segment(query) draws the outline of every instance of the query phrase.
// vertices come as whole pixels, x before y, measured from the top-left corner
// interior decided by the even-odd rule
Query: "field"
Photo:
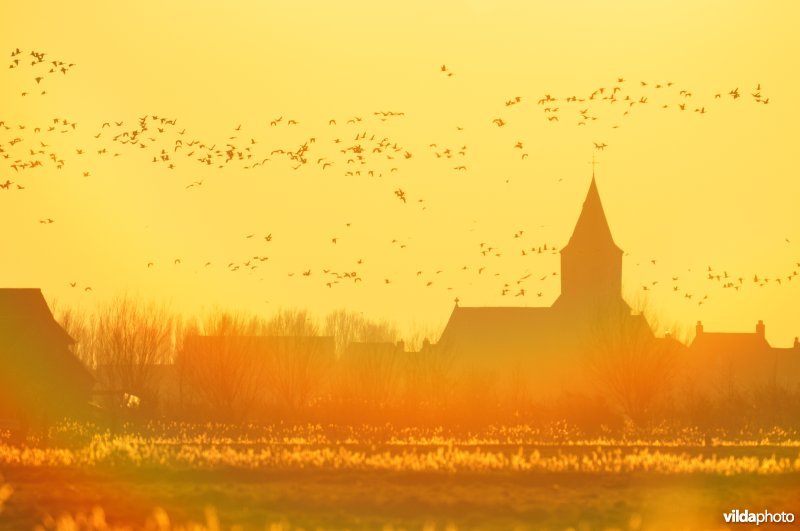
[[[494,428],[478,433],[445,433],[442,429],[352,428],[314,426],[233,428],[215,425],[155,425],[96,435],[83,425],[63,425],[44,439],[0,445],[0,462],[7,500],[0,516],[0,527],[11,529],[90,528],[88,522],[114,527],[162,529],[196,524],[202,528],[285,529],[513,529],[723,529],[722,514],[734,508],[798,512],[800,496],[800,440],[778,432],[734,441],[685,433],[668,438],[663,436],[571,439],[558,427],[541,432],[525,427]]]

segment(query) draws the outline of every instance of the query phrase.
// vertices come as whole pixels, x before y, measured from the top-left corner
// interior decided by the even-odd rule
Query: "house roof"
[[[42,294],[40,289],[0,288],[0,358],[6,357],[7,368],[15,366],[20,375],[39,377],[45,374],[56,375],[60,380],[70,376],[73,381],[86,388],[90,387],[94,380],[91,374],[82,362],[68,349],[75,341],[55,320]]]
[[[580,214],[571,237],[569,241],[562,251],[569,249],[589,249],[594,250],[608,248],[622,252],[614,241],[604,211],[600,198],[595,178],[593,176]]]
[[[46,339],[60,344],[69,345],[75,342],[55,320],[39,288],[0,288],[0,341],[6,341],[23,336],[32,336]]]
[[[735,354],[739,353],[748,354],[753,354],[765,351],[771,348],[769,344],[763,336],[757,333],[726,333],[702,332],[696,336],[690,346],[692,350],[707,352],[717,352],[725,354]]]
[[[772,385],[776,383],[793,387],[798,385],[798,376],[800,369],[800,357],[796,349],[772,348],[763,336],[757,333],[724,333],[702,332],[696,336],[687,352],[689,356],[689,369],[692,374],[707,378],[713,376],[727,381],[726,385],[760,385],[767,384]]]

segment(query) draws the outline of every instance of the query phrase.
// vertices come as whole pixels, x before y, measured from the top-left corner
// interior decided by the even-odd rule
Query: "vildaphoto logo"
[[[766,510],[759,512],[752,512],[746,509],[741,511],[737,509],[722,514],[726,523],[746,523],[759,525],[763,523],[794,523],[795,517],[793,513],[787,512],[773,513]]]

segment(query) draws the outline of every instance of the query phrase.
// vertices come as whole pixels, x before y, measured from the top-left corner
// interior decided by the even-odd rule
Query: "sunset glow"
[[[687,330],[700,318],[710,330],[749,330],[763,318],[771,343],[787,347],[800,330],[794,317],[799,284],[789,279],[800,260],[800,221],[795,211],[799,191],[793,158],[800,78],[792,62],[798,47],[794,3],[675,2],[661,6],[637,2],[545,6],[522,2],[412,2],[397,10],[365,2],[347,7],[321,2],[235,2],[224,7],[206,2],[69,3],[32,2],[10,5],[2,26],[6,48],[47,52],[45,59],[76,64],[69,72],[34,82],[42,66],[0,70],[4,152],[0,180],[21,184],[25,190],[0,190],[0,221],[7,227],[2,275],[6,286],[41,287],[50,301],[90,308],[125,291],[169,303],[177,310],[192,315],[219,306],[268,313],[279,307],[300,306],[321,314],[343,306],[408,327],[414,321],[441,327],[457,297],[467,305],[549,305],[559,294],[558,278],[537,279],[559,269],[556,254],[520,254],[523,249],[564,246],[573,226],[597,155],[597,180],[615,241],[623,250],[623,289],[629,299],[646,296],[650,309]],[[146,115],[176,120],[143,149],[111,141]],[[253,158],[205,165],[186,143],[195,139],[220,149],[229,143]],[[615,87],[641,104],[565,101]],[[526,297],[502,297],[502,285],[533,272]],[[330,287],[324,270],[357,272],[364,282],[343,281]],[[295,150],[312,137],[303,167],[272,150]],[[338,150],[363,143],[366,164],[347,164],[353,155]],[[269,256],[256,269],[229,269],[256,256]],[[13,170],[10,163],[42,158],[42,167]],[[490,242],[502,256],[482,256],[479,242]],[[383,138],[403,149],[371,152]],[[78,123],[47,132],[55,117]],[[558,121],[548,121],[544,107],[558,107]],[[549,106],[536,103],[548,94],[561,100]],[[724,289],[727,278],[742,287]],[[392,192],[403,189],[407,203]]]

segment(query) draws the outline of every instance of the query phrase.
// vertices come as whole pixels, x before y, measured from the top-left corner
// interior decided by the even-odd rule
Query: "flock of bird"
[[[0,194],[25,191],[35,182],[27,180],[30,173],[47,167],[83,178],[92,178],[92,160],[128,156],[144,158],[159,168],[170,171],[181,165],[254,171],[270,166],[277,172],[296,171],[312,167],[324,175],[333,171],[347,179],[384,179],[394,198],[403,205],[415,204],[422,210],[428,209],[425,199],[409,193],[396,177],[410,158],[424,155],[446,163],[453,172],[468,172],[470,148],[464,143],[449,146],[436,141],[428,144],[429,153],[421,155],[381,129],[383,123],[406,119],[405,111],[377,110],[369,114],[330,118],[302,141],[287,145],[269,145],[262,135],[266,131],[279,135],[285,129],[302,131],[299,119],[283,115],[266,120],[252,131],[238,124],[214,140],[190,133],[177,118],[148,113],[133,119],[113,119],[92,126],[64,116],[53,117],[50,122],[33,125],[0,121],[0,156],[7,167],[0,178]],[[553,125],[570,121],[586,128],[602,120],[613,120],[613,129],[629,114],[647,106],[704,116],[713,109],[688,90],[672,83],[630,82],[619,76],[615,82],[580,95],[558,96],[547,94],[535,99],[516,95],[499,103],[503,114],[487,121],[487,128],[502,128],[517,118],[517,109],[529,104],[540,110],[546,122]],[[502,252],[499,245],[479,241],[476,267],[465,265],[455,272],[444,269],[418,270],[414,276],[425,287],[443,286],[447,290],[455,290],[455,273],[495,278],[501,296],[531,296],[544,297],[543,283],[558,277],[558,271],[534,274],[529,266],[523,274],[512,276],[490,261],[506,257],[531,258],[560,252],[553,243],[525,242],[525,230],[518,230]],[[30,70],[37,87],[51,76],[64,76],[76,65],[47,58],[45,52],[13,50],[9,69]],[[319,279],[326,288],[365,282],[362,258],[354,258],[350,268],[320,267],[287,272],[288,277]],[[260,247],[247,256],[220,262],[230,273],[258,272],[269,264],[269,248]],[[727,99],[735,101],[746,96],[759,105],[768,105],[769,99],[759,83],[750,93],[735,88],[714,94],[712,101]],[[737,291],[745,286],[745,277],[709,271],[708,279]],[[797,272],[779,277],[754,276],[756,286],[790,282]],[[518,139],[509,149],[522,160],[529,158],[528,141]],[[200,193],[207,180],[198,178],[180,186],[188,193]],[[245,238],[266,246],[272,241],[272,233],[259,236],[248,234]],[[407,243],[392,238],[390,244],[400,250],[407,248]],[[393,285],[396,279],[385,277],[372,281],[384,285]],[[445,64],[439,70],[446,79],[455,76]],[[594,149],[601,152],[609,146],[605,141],[595,141]],[[46,217],[38,220],[43,226],[55,223],[54,218]],[[159,268],[157,261],[143,261],[147,269]],[[205,260],[198,267],[213,268],[217,262]],[[181,267],[182,258],[172,258],[170,266]],[[642,286],[645,291],[652,290],[660,281]],[[342,236],[331,236],[331,245],[336,245]],[[616,111],[609,117],[602,107]],[[681,292],[689,300],[693,294]],[[672,291],[681,291],[675,284]]]
[[[726,270],[719,271],[709,265],[706,272],[706,279],[713,289],[718,288],[735,292],[753,287],[762,288],[769,286],[771,281],[773,286],[781,286],[792,281],[799,274],[800,262],[796,262],[781,273],[770,276],[755,274],[751,276],[744,274],[735,274]],[[642,292],[651,292],[661,288],[665,289],[676,296],[681,297],[687,301],[701,306],[707,303],[711,296],[708,290],[701,296],[680,286],[681,276],[677,274],[666,281],[656,279],[641,285]],[[687,272],[697,276],[691,268]],[[651,260],[652,265],[656,265],[656,259]],[[635,266],[641,266],[638,262]]]
[[[46,53],[33,50],[26,54],[17,47],[11,54],[11,60],[7,68],[11,69],[26,70],[33,73],[33,80],[40,96],[45,96],[47,92],[43,87],[42,82],[47,80],[53,76],[66,75],[75,64],[57,60],[45,59]],[[20,96],[24,97],[33,93],[28,91],[23,91]]]

